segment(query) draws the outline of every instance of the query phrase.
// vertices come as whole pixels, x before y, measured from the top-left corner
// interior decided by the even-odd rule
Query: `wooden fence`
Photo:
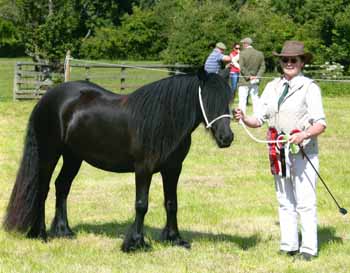
[[[135,64],[131,65],[127,64],[115,64],[85,63],[83,61],[71,59],[73,60],[69,65],[69,80],[87,80],[98,84],[114,92],[123,93],[129,93],[141,86],[168,76],[186,71],[194,70],[191,65],[182,65],[178,64],[174,65],[148,64]],[[13,96],[14,100],[33,99],[38,99],[53,85],[64,81],[65,77],[64,73],[51,73],[52,67],[48,66],[50,65],[31,62],[17,62],[15,66]],[[305,75],[309,76],[316,79],[349,80],[349,76],[344,76],[342,69],[331,65],[307,65],[304,71]]]
[[[50,66],[45,64],[30,62],[17,62],[15,66],[14,77],[13,92],[13,96],[14,100],[27,99],[35,99],[40,98],[43,93],[45,93],[48,88],[53,85],[53,78],[62,76],[58,73],[50,73]]]
[[[70,80],[87,80],[99,84],[105,88],[118,93],[128,93],[143,85],[171,75],[180,73],[185,70],[187,71],[193,68],[188,65],[182,65],[178,64],[174,65],[148,64],[137,65],[117,64],[92,64],[88,63],[84,64],[76,64],[70,63]],[[31,99],[38,99],[53,85],[64,81],[65,77],[64,73],[50,73],[51,68],[49,65],[30,62],[17,62],[15,66],[13,96],[14,100]]]

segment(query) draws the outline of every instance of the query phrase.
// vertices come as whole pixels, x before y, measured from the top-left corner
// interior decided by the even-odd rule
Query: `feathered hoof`
[[[127,236],[124,240],[123,245],[122,243],[121,250],[126,253],[138,251],[139,250],[144,251],[148,251],[152,249],[151,245],[145,242],[144,239],[143,235],[138,234],[138,235]]]
[[[164,228],[162,232],[161,239],[161,240],[169,242],[174,246],[178,246],[183,247],[190,250],[191,246],[190,242],[183,240],[179,233],[177,232],[170,231],[168,228]]]
[[[49,235],[52,237],[61,238],[75,238],[76,236],[76,235],[69,227],[65,226],[55,226],[51,227]]]
[[[44,242],[45,242],[49,241],[47,239],[47,235],[46,230],[40,229],[39,230],[37,229],[32,228],[27,234],[26,237],[30,239],[40,239]]]
[[[173,241],[171,241],[172,245],[177,246],[183,247],[187,249],[191,249],[191,243],[187,241],[180,238],[177,239]]]

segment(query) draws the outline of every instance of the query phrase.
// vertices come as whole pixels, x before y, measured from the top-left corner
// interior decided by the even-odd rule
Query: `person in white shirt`
[[[312,80],[304,76],[302,72],[305,63],[310,63],[312,55],[304,51],[304,44],[299,41],[286,41],[280,53],[272,52],[275,56],[279,57],[283,73],[281,77],[275,79],[267,84],[260,99],[259,110],[253,116],[248,116],[240,109],[235,109],[234,114],[235,119],[245,123],[248,127],[256,128],[267,122],[272,132],[289,136],[288,143],[282,149],[284,158],[282,162],[282,152],[276,158],[280,160],[279,164],[273,162],[271,155],[277,155],[274,150],[270,155],[271,170],[274,176],[276,193],[279,204],[279,214],[281,238],[280,243],[280,252],[289,255],[293,255],[304,260],[310,260],[318,255],[317,226],[316,188],[317,175],[308,160],[302,155],[302,151],[293,154],[286,148],[291,144],[300,145],[318,171],[319,165],[317,137],[326,130],[326,122],[322,102],[321,91],[318,85]],[[302,240],[300,245],[298,237],[298,215],[300,220]],[[281,162],[285,165],[286,172],[282,173],[279,167]]]

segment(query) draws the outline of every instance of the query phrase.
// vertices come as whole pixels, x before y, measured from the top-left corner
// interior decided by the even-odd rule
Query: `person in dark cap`
[[[206,60],[205,65],[205,71],[209,73],[219,73],[220,71],[222,62],[229,62],[231,61],[231,57],[227,55],[223,54],[226,49],[226,45],[222,42],[218,42],[213,50]]]
[[[258,112],[252,116],[248,116],[240,109],[236,109],[234,115],[235,119],[240,121],[252,128],[256,128],[267,122],[269,126],[268,135],[270,140],[285,138],[289,141],[284,144],[269,144],[269,155],[271,166],[271,171],[274,176],[276,193],[279,204],[279,214],[281,238],[280,243],[280,253],[288,255],[297,255],[296,257],[308,261],[316,257],[318,252],[317,225],[316,189],[317,175],[312,165],[318,170],[319,166],[317,137],[326,130],[325,115],[323,109],[321,91],[318,85],[311,79],[302,75],[302,70],[305,64],[311,62],[312,54],[304,51],[304,43],[297,41],[285,41],[281,53],[273,52],[274,56],[278,57],[283,73],[280,77],[273,80],[267,84],[260,99],[260,107]],[[300,220],[301,230],[301,243],[299,243],[298,232],[298,220]],[[308,157],[312,164],[307,160]]]
[[[253,111],[257,110],[259,99],[259,95],[258,97],[260,79],[265,71],[265,63],[264,56],[262,52],[255,49],[252,45],[253,42],[251,38],[248,37],[241,40],[242,45],[243,49],[240,53],[240,78],[238,90],[239,104],[239,108],[246,112],[246,107],[248,96],[249,95],[251,96],[253,105]]]

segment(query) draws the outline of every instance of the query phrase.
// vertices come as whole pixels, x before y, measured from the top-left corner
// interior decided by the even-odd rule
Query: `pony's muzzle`
[[[234,139],[234,135],[232,131],[230,131],[223,134],[219,134],[217,138],[217,143],[220,148],[225,148],[230,146]]]

